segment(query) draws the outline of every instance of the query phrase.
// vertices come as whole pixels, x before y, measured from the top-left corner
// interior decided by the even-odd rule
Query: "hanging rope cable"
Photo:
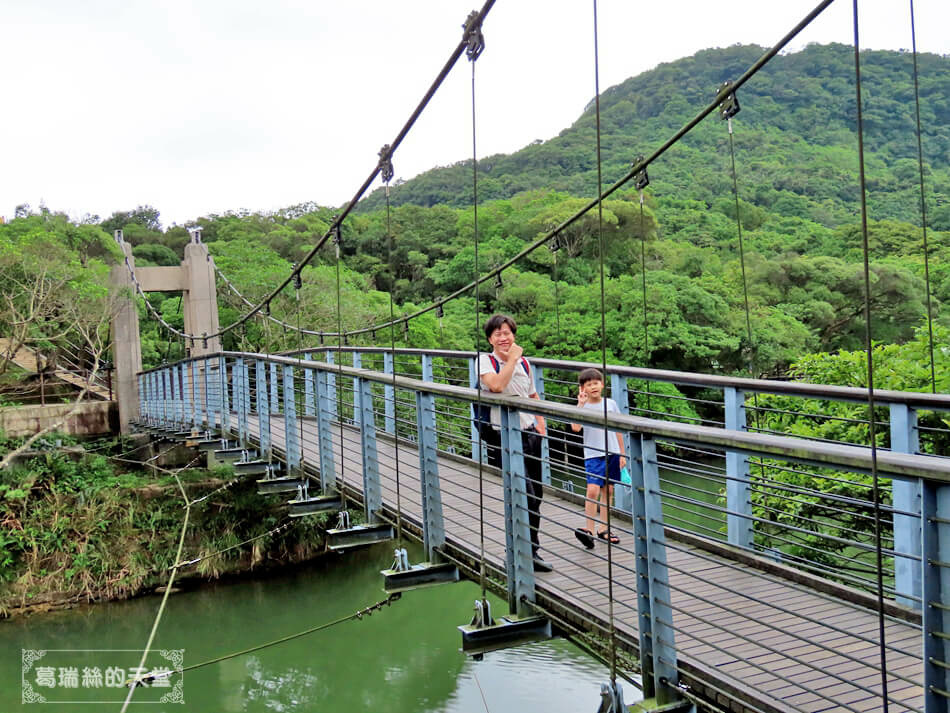
[[[559,304],[558,265],[558,254],[560,247],[560,242],[556,237],[549,248],[552,250],[554,260],[553,267],[553,275],[555,299],[556,335],[557,352],[559,355],[562,351],[562,343],[559,309]]]
[[[874,503],[874,528],[876,552],[878,621],[883,713],[889,713],[885,627],[883,565],[881,529],[881,502],[877,464],[876,426],[874,384],[873,350],[871,318],[871,290],[864,151],[862,96],[858,9],[858,0],[853,0],[854,65],[855,73],[860,194],[864,280],[864,312],[866,327],[865,343],[867,358],[867,392],[873,497]]]
[[[920,110],[918,64],[916,44],[916,37],[914,7],[914,1],[910,0],[910,12],[911,28],[916,128],[920,192],[920,208],[923,243],[928,330],[929,340],[928,339],[932,393],[936,393],[932,297],[929,264],[929,252],[927,232],[927,219],[924,178]]]
[[[746,328],[746,338],[748,345],[748,358],[747,367],[750,378],[757,378],[755,363],[757,349],[751,325],[751,315],[741,219],[735,154],[733,124],[732,119],[741,109],[735,92],[729,92],[720,105],[720,119],[726,119],[728,130],[732,178],[741,274]],[[753,413],[756,431],[761,431],[758,401],[758,392],[752,391]],[[767,481],[764,458],[757,458],[760,479],[763,484]],[[727,81],[721,85],[720,90],[730,88],[732,83]]]
[[[466,21],[465,35],[468,39],[467,57],[471,66],[471,97],[473,218],[475,313],[474,336],[476,357],[475,362],[476,416],[481,413],[481,398],[482,386],[479,372],[481,359],[480,322],[478,203],[476,124],[476,81],[475,64],[484,47],[484,40],[480,28],[481,18],[472,13]],[[479,516],[479,583],[482,601],[486,599],[487,585],[487,570],[485,540],[483,443],[480,425],[477,429]]]
[[[171,570],[164,593],[137,670],[144,670],[146,660],[151,648],[156,633],[164,612],[178,569],[177,565]],[[185,504],[185,511],[177,551],[175,557],[176,562],[180,561],[190,516],[191,505],[176,471],[174,476]],[[125,713],[131,701],[137,686],[132,684],[120,712]]]
[[[207,337],[221,336],[247,321],[259,312],[283,290],[305,266],[309,264],[352,211],[371,184],[375,181],[380,169],[378,162],[368,176],[325,233],[302,259],[298,266],[257,305],[232,323]],[[390,145],[393,152],[398,148],[461,56],[469,47],[468,37],[464,35],[423,97]],[[475,17],[475,23],[479,26],[494,5],[495,0],[486,0],[481,9],[472,13],[464,26],[470,25],[471,18]],[[191,335],[199,338],[203,335]]]
[[[477,276],[475,280],[427,306],[407,316],[408,319],[414,319],[474,290],[476,283],[484,283],[544,245],[579,220],[598,205],[598,201],[606,199],[625,185],[641,171],[659,158],[710,114],[718,108],[724,96],[724,92],[720,92],[713,101],[677,131],[650,155],[636,162],[627,173],[559,225],[527,246],[510,258],[483,275]],[[733,91],[737,90],[754,76],[835,0],[823,0],[810,13],[745,71],[732,85]],[[349,332],[350,335],[373,332],[387,327],[388,323],[381,323]]]
[[[608,591],[608,610],[610,645],[610,669],[611,685],[616,687],[617,671],[617,658],[616,654],[617,642],[614,612],[613,571],[613,556],[611,520],[611,500],[610,496],[612,489],[608,465],[609,457],[609,447],[607,423],[608,414],[606,398],[603,398],[604,439],[605,457],[606,519],[607,569]],[[606,304],[605,252],[606,248],[603,226],[603,200],[598,198],[599,277],[600,278],[602,375],[607,373]],[[597,165],[597,195],[602,196],[602,172],[599,73],[598,24],[597,0],[593,0],[593,27],[595,98],[596,153]]]
[[[152,673],[135,679],[132,686],[133,690],[137,685],[148,684],[160,678],[164,678],[205,667],[210,665],[258,651],[321,631],[352,620],[360,620],[393,603],[401,598],[401,593],[393,593],[386,598],[351,614],[323,624],[309,628],[299,632],[273,640],[248,648],[191,665],[157,673]]]
[[[635,187],[639,194],[639,213],[641,260],[641,283],[643,318],[643,367],[650,367],[649,329],[646,272],[646,235],[644,209],[644,190],[649,184],[649,177],[645,167],[634,176]],[[648,413],[652,410],[650,390],[646,387],[646,406]],[[642,163],[644,157],[640,156],[635,163]]]
[[[343,417],[342,386],[343,382],[342,359],[343,334],[342,327],[341,296],[341,278],[340,273],[342,230],[342,224],[335,221],[336,226],[333,242],[335,246],[336,296],[336,306],[338,331],[337,352],[337,367],[338,375],[335,389],[337,402],[337,417],[339,425],[340,439],[340,489],[342,510],[347,511],[347,501],[345,477],[345,451]]]
[[[291,521],[287,521],[265,532],[223,549],[182,562],[178,562],[167,569],[171,570],[178,569],[193,565],[233,550],[256,541],[265,537],[277,534],[292,527],[294,523]],[[193,505],[198,499],[189,503]]]
[[[396,525],[397,547],[403,547],[403,528],[402,523],[400,465],[399,456],[398,400],[396,396],[397,392],[397,369],[395,335],[394,302],[393,294],[395,282],[395,269],[392,256],[393,250],[393,236],[391,223],[390,182],[394,175],[394,171],[391,159],[391,148],[387,143],[379,152],[381,168],[381,176],[385,186],[386,210],[386,222],[388,261],[390,275],[389,294],[390,328],[390,353],[392,365],[393,430],[396,497]]]

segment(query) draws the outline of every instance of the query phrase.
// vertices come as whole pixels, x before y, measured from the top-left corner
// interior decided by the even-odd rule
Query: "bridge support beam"
[[[286,365],[283,368],[283,381],[285,446],[288,470],[292,473],[296,471],[302,471],[302,456],[300,436],[297,423],[297,415],[294,370],[292,366]]]
[[[677,690],[678,673],[676,667],[677,658],[673,625],[673,614],[670,604],[669,576],[666,560],[665,536],[655,439],[645,434],[641,436],[641,460],[643,472],[643,530],[645,534],[644,545],[647,563],[647,588],[650,624],[649,648],[645,656],[641,648],[642,664],[646,670],[648,656],[653,675],[654,696],[661,705],[678,701],[680,696]],[[645,583],[638,575],[638,605],[642,595],[639,587]]]
[[[418,447],[423,523],[423,543],[429,562],[439,562],[437,550],[445,544],[445,533],[437,459],[437,440],[435,414],[435,399],[431,393],[416,392]]]
[[[749,461],[747,455],[738,452],[726,451],[727,535],[729,544],[750,549],[754,544]],[[747,430],[747,420],[745,406],[745,393],[733,387],[724,387],[725,427],[730,430],[743,431]]]
[[[922,542],[921,525],[922,489],[921,480],[916,478],[901,479],[893,478],[892,483],[893,505],[896,511],[915,514],[909,515],[895,513],[893,517],[895,558],[894,557],[896,598],[899,603],[919,609],[921,605],[921,564],[920,559]],[[919,435],[916,411],[904,404],[891,403],[890,408],[890,431],[891,451],[914,454],[919,451]]]
[[[268,393],[267,370],[265,362],[257,360],[255,364],[256,388],[256,408],[259,424],[259,438],[261,459],[270,462],[272,458],[272,446],[270,422],[270,411],[268,399]]]
[[[363,480],[364,508],[367,522],[376,523],[380,521],[378,515],[382,507],[382,501],[379,465],[377,451],[377,443],[372,394],[372,383],[364,379],[355,379],[354,390],[357,397],[356,411],[359,415],[363,470]]]
[[[335,483],[335,464],[333,447],[331,437],[330,413],[331,404],[328,381],[330,375],[326,371],[320,370],[316,376],[317,390],[317,418],[320,459],[320,472],[321,490],[326,496]]]
[[[502,406],[501,413],[501,441],[505,522],[507,579],[509,611],[518,616],[528,616],[533,613],[528,605],[535,602],[535,587],[532,545],[528,513],[525,467],[519,413]]]
[[[922,609],[924,681],[924,710],[928,713],[947,713],[950,708],[950,701],[946,693],[950,688],[950,598],[950,485],[941,484],[931,481],[924,481],[922,488],[922,512],[923,516],[922,539],[923,558],[926,565],[923,569],[922,589],[924,605]]]
[[[542,484],[547,485],[551,485],[551,471],[550,446],[548,438],[541,438],[541,474]],[[540,400],[544,400],[545,396],[544,387],[543,367],[534,367],[534,377],[535,389]]]

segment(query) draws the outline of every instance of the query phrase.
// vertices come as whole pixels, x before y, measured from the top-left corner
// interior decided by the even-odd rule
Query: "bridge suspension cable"
[[[877,442],[874,385],[873,347],[871,317],[871,285],[864,150],[862,93],[860,55],[858,0],[853,0],[853,30],[858,152],[864,287],[865,343],[866,353],[868,417],[873,494],[874,532],[876,554],[878,621],[883,712],[888,713],[889,708],[884,603],[883,558],[881,538],[882,525],[880,489],[877,462]]]
[[[721,89],[713,100],[648,156],[636,158],[627,173],[557,226],[528,245],[516,254],[466,285],[414,312],[399,318],[396,322],[407,322],[441,307],[455,299],[473,291],[475,287],[494,279],[504,271],[539,248],[547,244],[585,215],[597,207],[599,202],[609,197],[628,183],[664,154],[709,115],[716,111],[730,91],[736,91],[754,76],[827,8],[835,0],[823,0],[774,45],[760,56],[742,75],[731,84],[731,89]],[[348,336],[372,333],[389,326],[388,321],[349,331]],[[324,336],[337,336],[324,331]]]
[[[914,94],[915,104],[915,121],[918,161],[920,196],[920,204],[925,280],[928,332],[928,345],[931,379],[931,392],[936,394],[935,358],[934,351],[933,320],[932,295],[929,261],[929,252],[927,230],[927,217],[925,193],[919,93],[919,80],[914,5],[914,0],[909,0],[909,4],[912,46]]]
[[[325,338],[374,334],[378,331],[402,323],[406,325],[413,319],[441,308],[451,301],[468,293],[487,281],[496,278],[506,269],[553,240],[574,223],[632,180],[641,178],[649,166],[664,154],[710,114],[718,109],[729,94],[735,92],[754,76],[827,8],[835,0],[822,0],[793,28],[761,56],[737,79],[728,86],[720,89],[715,98],[647,157],[640,156],[633,163],[627,173],[557,226],[508,259],[466,285],[410,314],[343,333],[305,329],[302,333]],[[171,326],[150,306],[149,312],[173,333],[184,339],[199,340],[221,335],[243,324],[256,315],[262,314],[289,330],[295,327],[266,313],[267,305],[296,277],[340,226],[381,170],[378,163],[367,180],[311,250],[282,283],[258,303],[254,304],[241,295],[241,299],[251,308],[237,320],[213,334],[199,335],[188,334]],[[390,158],[468,43],[464,37],[427,93],[390,147],[386,155]],[[483,21],[495,0],[487,0],[477,17]],[[132,274],[137,290],[142,293],[127,259],[125,264]],[[221,271],[217,271],[236,294],[237,290]]]

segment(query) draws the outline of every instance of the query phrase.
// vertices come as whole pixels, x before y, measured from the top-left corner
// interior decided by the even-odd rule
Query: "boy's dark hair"
[[[582,386],[590,381],[597,380],[604,381],[602,373],[598,369],[592,368],[586,368],[579,373],[578,378],[578,385]]]
[[[517,334],[517,326],[515,320],[510,316],[502,314],[496,314],[489,318],[484,327],[486,338],[490,338],[491,334],[496,330],[507,324],[513,334]]]

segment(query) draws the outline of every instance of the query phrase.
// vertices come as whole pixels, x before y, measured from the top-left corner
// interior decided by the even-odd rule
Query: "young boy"
[[[586,528],[576,528],[575,537],[590,550],[595,546],[594,531],[597,530],[597,537],[613,544],[619,544],[619,538],[606,530],[606,524],[596,527],[599,506],[604,514],[611,503],[614,486],[609,482],[621,482],[620,472],[626,465],[623,438],[619,432],[606,432],[603,427],[588,426],[572,423],[571,427],[574,432],[584,431],[584,452],[587,487],[585,504]],[[578,377],[579,390],[577,407],[603,414],[605,405],[602,395],[604,384],[603,376],[598,369],[589,368],[581,371]],[[606,409],[608,413],[619,413],[619,409],[614,399],[606,398]],[[609,435],[605,445],[605,432]]]

